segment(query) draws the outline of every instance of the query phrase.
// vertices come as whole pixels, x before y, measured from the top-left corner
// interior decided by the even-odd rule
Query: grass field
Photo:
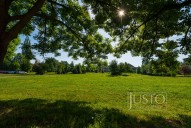
[[[90,73],[86,74],[82,74],[76,75],[72,74],[60,75],[41,75],[43,76],[35,75],[0,75],[0,127],[20,128],[24,127],[31,128],[43,128],[47,127],[70,128],[82,128],[86,127],[91,128],[180,128],[187,128],[191,127],[191,77],[160,77],[131,74],[123,76],[111,77],[109,74]],[[132,103],[130,98],[133,94],[137,96],[145,94],[148,102]],[[158,95],[157,103],[150,103],[150,96],[155,97],[155,102]]]

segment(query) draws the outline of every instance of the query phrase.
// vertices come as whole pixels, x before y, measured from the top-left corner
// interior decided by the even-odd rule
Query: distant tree
[[[142,63],[141,70],[142,74],[147,74],[152,75],[153,74],[152,65],[151,67],[152,60],[150,60],[147,58],[143,58]]]
[[[45,60],[46,68],[47,72],[55,72],[57,68],[59,62],[57,62],[59,61],[54,58],[48,58],[46,59]]]
[[[65,68],[63,63],[59,63],[57,67],[56,73],[59,74],[65,74],[66,72],[65,73]]]
[[[124,63],[120,62],[122,63],[119,63],[118,67],[119,67],[120,72],[127,72],[127,70]]]
[[[178,55],[178,51],[175,49],[177,46],[176,42],[172,41],[167,41],[164,43],[160,45],[162,45],[162,49],[156,51],[156,55],[155,58],[147,59],[149,58],[143,58],[142,64],[142,68],[141,70],[145,73],[152,75],[170,76],[176,76],[177,73],[179,69],[179,62],[177,61]]]
[[[123,73],[121,72],[116,60],[112,60],[109,66],[110,67],[111,75],[121,75]]]
[[[105,72],[105,69],[108,68],[108,62],[106,60],[102,62],[103,68],[102,67],[102,72]]]
[[[82,72],[82,68],[81,64],[78,64],[76,67],[78,74],[81,74]]]
[[[86,73],[86,69],[84,65],[78,64],[76,65],[75,65],[73,70],[72,73],[75,74],[79,74]]]
[[[78,74],[77,66],[75,66],[72,71],[73,74]]]
[[[70,72],[72,72],[74,68],[74,64],[73,61],[72,61],[69,66]]]
[[[37,75],[41,75],[45,74],[46,68],[45,64],[43,63],[39,63],[41,62],[36,61],[32,68],[33,71],[36,72]]]
[[[81,68],[83,74],[87,73],[86,72],[86,66],[84,65],[82,65]]]
[[[141,74],[141,69],[138,65],[136,72],[137,74]]]
[[[20,68],[22,71],[29,72],[32,68],[32,66],[29,60],[27,59],[23,59],[21,65],[20,63]]]
[[[20,70],[20,65],[18,61],[14,60],[13,60],[9,66],[9,70]]]
[[[24,41],[21,45],[22,52],[22,56],[23,54],[27,60],[31,60],[35,58],[35,57],[32,51],[32,47],[29,37],[27,36]]]
[[[183,59],[184,63],[184,64],[189,65],[191,65],[191,56],[190,54],[187,58]]]
[[[191,66],[185,65],[181,65],[180,70],[180,74],[181,72],[184,76],[187,75],[191,75]]]
[[[65,73],[68,73],[70,70],[70,66],[68,62],[66,61],[62,61],[64,62],[60,62],[64,64],[65,69]]]
[[[104,73],[102,72],[104,72],[104,67],[105,69],[108,65],[108,62],[106,60],[102,60],[101,59],[97,60],[97,63],[95,63],[97,67],[97,71],[100,72]]]
[[[11,60],[10,62],[9,69],[10,70],[20,70],[21,69],[20,66],[22,64],[23,56],[21,53],[17,53]]]

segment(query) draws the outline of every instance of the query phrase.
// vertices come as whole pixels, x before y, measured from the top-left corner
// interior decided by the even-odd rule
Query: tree
[[[138,74],[142,73],[141,72],[141,69],[138,65],[136,72]]]
[[[147,57],[143,58],[142,65],[142,69],[141,67],[142,73],[147,74],[153,75],[170,76],[175,76],[177,73],[179,69],[179,62],[177,61],[178,55],[178,50],[176,49],[177,45],[175,41],[171,41],[167,40],[166,42],[162,43],[161,44],[161,49],[158,49],[156,52],[155,58],[148,59]]]
[[[23,57],[22,62],[20,65],[20,69],[23,71],[27,72],[31,71],[32,67],[32,66],[29,60],[24,58]]]
[[[22,49],[22,53],[25,57],[26,59],[30,61],[31,60],[35,58],[34,53],[33,55],[31,43],[28,36],[27,36],[22,44],[21,49]]]
[[[16,48],[20,43],[20,41],[21,43],[20,38],[17,38],[12,41],[11,42],[8,47],[6,56],[5,57],[3,65],[0,64],[0,69],[9,70],[9,67],[13,58],[15,54]]]
[[[142,62],[141,71],[144,75],[145,74],[152,75],[153,74],[152,65],[152,60],[151,60],[147,58],[143,58]]]
[[[56,73],[59,74],[65,74],[66,72],[65,73],[65,68],[63,63],[59,63],[57,67]]]
[[[121,72],[116,60],[112,60],[109,66],[110,67],[111,75],[121,75],[123,73]]]
[[[19,62],[18,62],[15,60],[13,60],[11,64],[9,66],[9,70],[20,70],[20,66]]]
[[[78,74],[82,74],[82,68],[81,64],[78,64],[76,67],[77,72]]]
[[[77,64],[77,66],[76,64],[72,72],[74,74],[82,74],[82,68],[81,64]]]
[[[191,15],[190,11],[191,7],[191,0],[153,0],[155,1],[145,0],[140,1],[138,0],[129,0],[131,1],[125,0],[114,1],[104,0],[105,1],[99,0],[85,0],[85,2],[90,4],[92,8],[92,12],[94,13],[96,23],[112,36],[115,40],[119,36],[119,43],[115,49],[116,56],[125,53],[130,50],[133,55],[139,55],[144,57],[150,59],[157,54],[157,50],[162,48],[162,44],[159,39],[167,39],[175,35],[183,35],[176,38],[180,38],[176,42],[176,48],[180,48],[179,52],[184,54],[191,53],[191,49],[190,45],[191,41]],[[120,9],[124,9],[125,15],[121,18],[116,14]],[[168,41],[163,43],[168,44]]]
[[[72,72],[74,68],[74,64],[73,61],[72,61],[69,66],[70,72]]]
[[[136,0],[126,1],[122,0],[118,1],[104,0],[84,0],[80,2],[71,0],[64,1],[56,0],[1,0],[0,5],[0,66],[2,64],[7,52],[8,47],[11,41],[16,38],[20,34],[30,35],[36,27],[38,30],[38,34],[34,37],[39,42],[33,46],[42,54],[50,52],[59,55],[57,50],[62,48],[75,58],[79,56],[83,57],[92,58],[98,55],[107,54],[113,51],[118,55],[130,51],[135,55],[140,55],[149,58],[157,54],[157,49],[161,49],[160,39],[166,39],[175,35],[181,35],[177,41],[177,47],[181,47],[179,52],[186,54],[191,52],[190,41],[191,43],[191,24],[190,20],[191,15],[190,10],[191,4],[190,0],[162,0],[148,1],[144,0],[140,1]],[[102,28],[114,38],[120,37],[119,43],[114,50],[111,47],[111,40],[105,39],[99,34],[97,32],[98,28]],[[119,11],[119,7],[125,10],[125,15],[120,23],[121,18],[115,15]],[[88,8],[89,6],[96,17],[92,19],[88,13]]]
[[[119,68],[120,72],[127,72],[126,68],[124,63],[120,62],[122,63],[119,63]]]
[[[46,58],[45,60],[46,68],[47,72],[55,72],[57,70],[58,62],[59,64],[58,60],[57,60],[54,58]]]
[[[41,63],[37,61],[36,60],[32,68],[33,71],[36,72],[37,75],[41,75],[45,74],[46,68],[45,64],[43,63]]]
[[[191,65],[191,55],[188,56],[188,57],[184,59],[184,64],[189,65]]]
[[[83,74],[87,73],[86,72],[86,66],[84,65],[82,65],[81,68]]]
[[[180,69],[180,73],[181,73],[185,76],[186,75],[190,75],[191,73],[191,66],[185,65],[181,65]]]
[[[21,53],[17,53],[16,55],[12,57],[10,61],[10,65],[7,67],[9,67],[8,70],[20,70],[21,68],[22,61],[23,59],[23,55]]]
[[[17,38],[19,34],[30,35],[37,27],[38,33],[35,37],[36,40],[38,40],[38,43],[34,45],[34,48],[38,50],[42,54],[50,52],[53,53],[58,54],[58,49],[63,49],[69,52],[69,55],[75,58],[78,56],[91,58],[95,55],[103,53],[108,53],[109,49],[110,41],[105,39],[97,32],[98,28],[95,23],[91,18],[88,12],[88,9],[86,5],[81,6],[79,2],[71,0],[66,1],[42,0],[1,0],[0,5],[0,64],[1,66],[6,55],[8,47],[10,43],[13,39]]]

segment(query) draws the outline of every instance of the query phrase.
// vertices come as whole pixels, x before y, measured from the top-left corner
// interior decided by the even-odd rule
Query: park
[[[56,0],[1,0],[0,5],[0,128],[191,128],[191,11],[191,0],[156,0],[154,1],[144,0]]]

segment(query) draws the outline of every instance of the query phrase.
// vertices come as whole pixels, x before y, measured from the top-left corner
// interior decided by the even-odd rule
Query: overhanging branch
[[[5,37],[3,37],[9,41],[6,42],[9,42],[17,36],[22,30],[30,21],[35,14],[40,10],[43,5],[45,1],[46,0],[37,0],[36,2],[31,9],[29,9],[27,13],[20,19],[18,23],[7,32],[6,33]]]
[[[8,18],[9,23],[11,21],[13,21],[20,20],[25,17],[26,14],[21,15],[11,16]]]
[[[177,9],[175,10],[180,9],[183,7],[191,5],[191,0],[187,0],[187,1],[180,3],[172,4],[168,4],[164,6],[156,13],[152,15],[148,18],[146,19],[148,20],[143,21],[140,25],[136,27],[127,39],[128,40],[132,37],[133,37],[137,30],[143,25],[149,22],[155,18],[159,16],[166,11],[171,10]],[[126,44],[124,43],[121,45],[120,45],[119,49],[120,49]]]
[[[54,22],[56,22],[62,25],[63,25],[73,34],[80,40],[82,40],[82,38],[80,38],[80,34],[79,34],[65,23],[63,21],[59,20],[54,17],[41,13],[37,13],[36,16],[50,20]]]

